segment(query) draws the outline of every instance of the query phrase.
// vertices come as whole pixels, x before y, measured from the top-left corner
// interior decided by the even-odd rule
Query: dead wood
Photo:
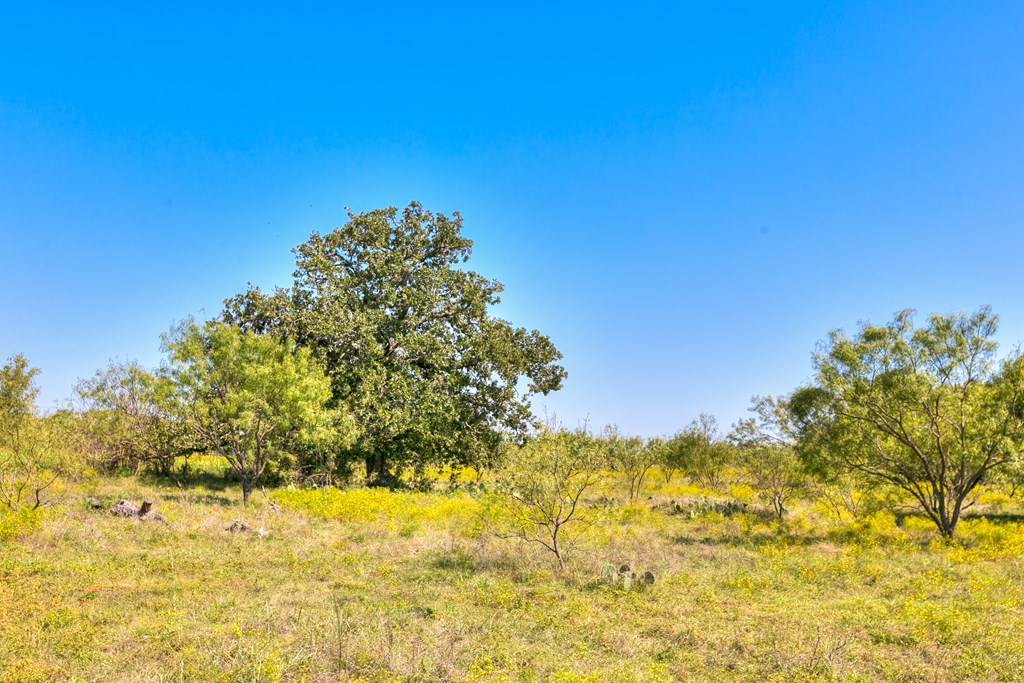
[[[153,505],[152,501],[146,500],[142,502],[141,507],[137,507],[128,501],[123,499],[109,508],[110,513],[118,516],[129,517],[136,517],[145,521],[155,521],[166,522],[166,518],[152,509]]]

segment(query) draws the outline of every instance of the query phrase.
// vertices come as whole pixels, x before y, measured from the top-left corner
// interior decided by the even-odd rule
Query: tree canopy
[[[461,266],[470,258],[472,242],[461,235],[462,219],[458,212],[449,217],[413,203],[401,211],[393,207],[348,216],[348,223],[326,234],[312,233],[308,241],[297,247],[293,286],[265,292],[253,287],[225,302],[224,320],[258,332],[276,334],[311,350],[325,365],[332,382],[333,402],[346,405],[355,417],[362,434],[350,453],[364,460],[368,476],[387,480],[394,466],[410,462],[466,461],[494,452],[504,431],[522,432],[532,421],[529,396],[559,389],[566,374],[558,351],[547,337],[492,316],[489,309],[500,301],[501,285]]]
[[[1017,354],[998,360],[996,340],[997,317],[987,306],[974,313],[930,317],[925,327],[914,328],[912,310],[901,311],[887,326],[864,324],[855,336],[836,329],[815,356],[817,375],[813,384],[796,392],[789,403],[800,435],[800,449],[807,460],[818,465],[856,471],[890,483],[909,494],[945,537],[952,537],[962,512],[973,504],[991,478],[1018,459],[1024,435],[1024,358]]]

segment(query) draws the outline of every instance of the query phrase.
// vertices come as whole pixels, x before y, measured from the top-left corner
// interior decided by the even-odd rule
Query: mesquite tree
[[[901,311],[887,326],[864,325],[853,337],[840,330],[833,331],[815,357],[817,375],[813,384],[796,392],[790,400],[804,458],[816,466],[860,473],[889,483],[908,494],[944,537],[952,538],[962,513],[975,503],[987,484],[1016,462],[1024,442],[1024,359],[1017,353],[998,360],[996,340],[997,316],[986,306],[974,314],[933,315],[924,327],[914,328],[912,310]]]
[[[675,471],[682,471],[690,481],[708,489],[721,489],[725,482],[725,473],[730,464],[731,449],[719,434],[717,421],[714,416],[702,413],[699,417],[667,442],[664,449],[662,466],[666,482],[669,483]]]
[[[495,533],[501,537],[516,538],[541,545],[554,555],[560,568],[565,567],[565,554],[594,522],[596,512],[583,504],[583,495],[598,481],[603,458],[600,447],[591,436],[582,429],[573,431],[545,429],[521,447],[512,449],[497,479],[496,510],[492,516],[496,525]]]
[[[330,394],[330,382],[308,350],[297,349],[272,335],[260,335],[221,323],[198,324],[188,320],[164,338],[168,359],[167,372],[176,385],[179,409],[196,435],[205,445],[225,458],[241,480],[244,504],[267,467],[281,457],[293,437],[328,420],[330,416],[325,406]],[[343,427],[351,430],[350,420]]]
[[[807,486],[807,473],[796,452],[790,416],[788,399],[769,397],[753,397],[751,409],[755,417],[739,420],[728,437],[737,448],[737,459],[743,470],[743,476],[759,497],[769,505],[777,518],[781,521],[786,513],[786,504]]]
[[[613,471],[621,473],[627,481],[630,503],[634,502],[639,496],[648,473],[657,465],[664,460],[663,451],[666,443],[660,439],[644,439],[640,437],[623,435],[615,425],[608,425],[602,433],[600,444],[604,451],[607,464]]]
[[[174,413],[174,383],[166,376],[150,372],[136,362],[111,362],[107,368],[90,378],[82,380],[74,387],[82,407],[79,415],[85,432],[91,437],[94,447],[99,453],[98,464],[112,470],[121,467],[132,467],[137,473],[144,464],[163,474],[170,473],[176,458],[191,452],[193,446],[185,424]]]
[[[23,355],[17,354],[0,368],[0,504],[12,510],[36,509],[48,503],[51,488],[58,480],[60,474],[69,470],[74,435],[66,427],[64,415],[40,417],[35,402],[38,392],[34,379],[40,370],[31,366]]]

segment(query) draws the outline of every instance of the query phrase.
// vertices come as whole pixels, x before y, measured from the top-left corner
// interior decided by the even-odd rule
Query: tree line
[[[793,497],[812,492],[839,509],[857,510],[857,492],[881,486],[900,492],[947,537],[953,537],[959,519],[988,487],[1003,483],[1015,491],[1020,478],[1024,415],[1024,361],[1018,353],[998,356],[996,315],[986,306],[971,314],[936,315],[915,327],[913,311],[901,311],[886,325],[863,324],[854,334],[835,329],[814,354],[815,379],[786,396],[754,398],[751,415],[723,434],[714,418],[705,414],[671,437],[647,439],[625,435],[613,426],[596,435],[538,428],[529,399],[560,389],[566,377],[560,353],[547,336],[493,316],[503,285],[466,268],[473,243],[461,235],[462,216],[435,214],[414,203],[400,211],[394,207],[349,215],[344,226],[297,246],[292,285],[267,291],[254,287],[225,300],[223,312],[209,321],[184,320],[163,336],[164,363],[153,370],[132,362],[115,363],[77,384],[74,405],[43,417],[35,407],[35,369],[20,355],[10,358],[0,373],[0,505],[42,505],[45,490],[76,460],[105,469],[171,473],[178,459],[197,452],[220,454],[233,469],[247,503],[254,488],[269,476],[321,486],[350,480],[358,469],[369,484],[399,486],[403,474],[429,467],[467,465],[510,473],[519,496],[571,450],[565,476],[589,481],[601,470],[618,472],[630,501],[638,499],[649,476],[683,476],[707,489],[720,490],[739,475],[780,519]],[[560,491],[559,509],[575,510],[581,498]]]

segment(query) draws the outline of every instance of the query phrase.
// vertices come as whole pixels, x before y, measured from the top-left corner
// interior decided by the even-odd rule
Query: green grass
[[[276,514],[260,496],[244,511],[236,486],[211,477],[182,491],[153,480],[100,478],[66,492],[64,505],[37,515],[0,516],[0,679],[7,681],[906,681],[1024,681],[1024,525],[1017,521],[966,520],[957,545],[941,544],[923,521],[910,516],[900,527],[884,512],[861,522],[835,523],[806,503],[782,526],[755,514],[667,514],[659,504],[699,493],[690,487],[660,487],[636,506],[610,506],[562,573],[543,549],[496,538],[485,530],[486,504],[466,494],[391,493],[377,490],[267,491],[284,509]],[[152,499],[168,524],[115,518],[81,504],[87,494],[105,501]],[[611,585],[601,577],[605,566],[623,564],[656,574],[655,584],[638,591]],[[224,530],[234,518],[244,518],[255,531],[234,535]]]

